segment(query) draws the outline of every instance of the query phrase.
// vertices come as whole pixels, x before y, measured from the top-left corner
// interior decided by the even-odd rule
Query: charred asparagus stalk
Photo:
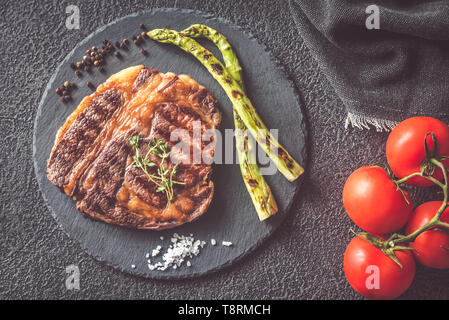
[[[270,188],[261,174],[255,158],[254,141],[248,137],[248,131],[244,123],[238,115],[233,106],[233,115],[236,132],[235,136],[236,140],[237,152],[241,171],[244,182],[260,220],[261,222],[279,211],[276,202]],[[239,63],[238,59],[226,38],[215,30],[205,25],[196,24],[182,31],[181,34],[194,38],[203,37],[212,41],[219,49],[222,54],[225,66],[228,71],[241,88],[244,89],[243,80],[241,73],[242,68]]]
[[[173,30],[165,29],[154,29],[146,34],[154,40],[165,43],[170,43],[175,44],[185,51],[189,52],[197,58],[220,84],[235,107],[238,114],[250,132],[281,173],[290,181],[296,180],[304,171],[304,170],[279,143],[273,136],[257,114],[251,102],[242,89],[219,60],[214,57],[211,52],[204,48],[196,41]]]
[[[183,35],[193,38],[203,37],[208,39],[214,43],[219,49],[222,54],[224,63],[229,73],[240,86],[244,90],[243,80],[241,72],[242,70],[238,59],[226,37],[214,29],[208,26],[200,24],[195,24],[180,32]]]

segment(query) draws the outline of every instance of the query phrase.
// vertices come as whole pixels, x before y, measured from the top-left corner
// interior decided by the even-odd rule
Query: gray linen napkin
[[[320,67],[348,110],[346,125],[361,128],[375,127],[378,131],[391,129],[399,121],[411,116],[422,115],[432,116],[447,122],[449,118],[449,1],[405,0],[388,0],[373,2],[354,0],[289,0],[291,11],[299,33],[318,62]]]

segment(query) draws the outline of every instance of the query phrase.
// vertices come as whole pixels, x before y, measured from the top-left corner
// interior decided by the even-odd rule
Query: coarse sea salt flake
[[[228,246],[228,247],[233,245],[232,242],[228,241],[222,241],[222,245],[224,246]]]
[[[160,252],[160,248],[158,247],[152,250],[152,257],[153,257],[157,256]]]
[[[192,234],[189,236],[179,235],[178,233],[174,233],[170,239],[172,243],[167,249],[165,253],[162,256],[162,261],[152,264],[148,258],[148,266],[150,270],[158,270],[163,271],[169,268],[176,269],[182,265],[186,258],[191,258],[198,255],[206,243],[205,241],[195,240]],[[153,257],[158,254],[159,254],[162,247],[158,245],[153,251]],[[191,266],[191,262],[187,260],[186,265],[190,267]]]

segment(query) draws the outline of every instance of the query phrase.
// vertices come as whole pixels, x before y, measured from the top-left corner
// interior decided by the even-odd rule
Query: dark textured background
[[[1,105],[0,122],[0,185],[0,298],[78,298],[82,299],[105,298],[144,298],[155,299],[168,298],[229,299],[239,298],[258,299],[360,299],[346,282],[342,267],[342,257],[346,246],[352,237],[348,230],[352,225],[341,204],[341,191],[346,177],[357,167],[367,164],[382,164],[386,134],[372,131],[345,130],[343,126],[345,113],[342,105],[318,68],[294,27],[286,1],[255,0],[227,1],[173,1],[167,0],[142,2],[138,1],[2,1],[0,20],[1,45],[0,82]],[[298,88],[304,103],[310,137],[310,159],[307,173],[300,196],[283,225],[263,246],[237,264],[213,275],[182,281],[161,281],[147,280],[131,276],[102,265],[94,260],[60,230],[46,208],[35,180],[32,157],[32,138],[33,122],[39,100],[47,83],[56,67],[77,42],[101,26],[127,14],[154,7],[180,7],[206,11],[227,19],[247,29],[280,60]],[[419,267],[415,282],[403,298],[420,299],[449,299],[449,279],[447,271],[435,271]],[[65,267],[71,264],[79,265],[81,273],[81,291],[67,291],[65,287]],[[77,4],[81,11],[81,30],[67,30],[65,26],[65,7],[69,4]]]

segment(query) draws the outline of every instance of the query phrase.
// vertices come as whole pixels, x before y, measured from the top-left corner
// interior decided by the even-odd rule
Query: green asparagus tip
[[[149,37],[154,40],[160,41],[164,40],[168,40],[170,37],[171,34],[173,38],[174,36],[172,32],[169,31],[172,31],[167,29],[163,28],[165,29],[155,29],[147,32],[148,37]]]

